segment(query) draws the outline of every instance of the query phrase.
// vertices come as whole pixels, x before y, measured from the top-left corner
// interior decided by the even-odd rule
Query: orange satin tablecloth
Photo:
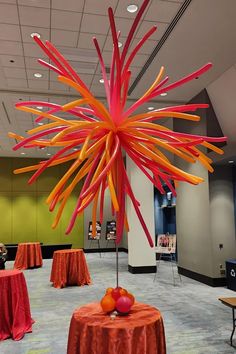
[[[129,314],[125,316],[118,316],[113,320],[106,314],[102,310],[99,303],[92,303],[84,306],[76,310],[73,314],[70,325],[67,350],[67,354],[166,354],[166,349],[164,327],[162,318],[160,312],[155,308],[145,304],[139,303],[134,304]]]
[[[22,272],[18,270],[1,270],[0,273],[0,341],[11,337],[15,340],[19,340],[23,337],[25,333],[32,332],[32,325],[34,322],[31,317],[30,307],[28,295],[27,287],[24,276]]]
[[[85,284],[89,285],[91,282],[90,274],[87,265],[83,250],[81,249],[68,249],[64,250],[58,250],[53,253],[53,260],[50,280],[55,288],[61,288],[67,285],[85,285]]]
[[[19,269],[25,269],[37,267],[41,267],[43,263],[41,249],[40,243],[38,242],[30,242],[26,243],[20,243],[18,244],[16,256],[14,264],[14,268]]]

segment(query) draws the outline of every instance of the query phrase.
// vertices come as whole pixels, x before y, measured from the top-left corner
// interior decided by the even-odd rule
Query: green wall
[[[1,231],[0,242],[6,243],[14,243],[36,241],[42,242],[45,244],[55,244],[72,243],[72,247],[76,248],[78,247],[82,248],[84,244],[84,218],[83,214],[78,217],[75,225],[72,231],[69,235],[65,235],[65,231],[76,203],[81,186],[81,184],[76,190],[68,201],[58,226],[53,230],[51,226],[57,211],[49,212],[48,206],[45,202],[47,197],[52,189],[63,175],[68,167],[68,165],[58,166],[48,168],[38,179],[34,184],[30,185],[27,182],[33,172],[15,175],[13,173],[14,169],[35,164],[41,160],[26,158],[0,158],[0,214],[1,224],[0,229]]]

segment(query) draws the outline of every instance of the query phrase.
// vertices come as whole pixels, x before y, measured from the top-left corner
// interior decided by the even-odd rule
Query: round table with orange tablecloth
[[[18,244],[16,256],[14,264],[14,268],[17,269],[26,269],[30,268],[41,267],[43,263],[42,257],[41,246],[39,242],[30,242],[26,243],[20,243]]]
[[[90,284],[91,282],[90,274],[87,265],[83,250],[81,249],[67,249],[65,250],[59,250],[54,252],[53,257],[53,261],[52,265],[50,281],[52,282],[54,287],[59,288],[65,287],[67,285],[81,285]]]
[[[166,352],[164,327],[162,317],[159,311],[155,308],[148,305],[136,302],[128,315],[118,315],[115,319],[111,319],[111,317],[103,312],[99,303],[88,304],[76,310],[73,314],[70,325],[67,350],[67,354],[165,354]]]
[[[31,317],[30,307],[28,295],[27,286],[25,280],[24,275],[21,271],[17,270],[1,270],[0,273],[0,341],[11,337],[15,340],[19,340],[23,337],[25,333],[32,332],[32,325],[34,322]]]

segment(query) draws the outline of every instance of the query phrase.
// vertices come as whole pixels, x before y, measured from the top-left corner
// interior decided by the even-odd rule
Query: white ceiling
[[[112,46],[107,13],[107,8],[112,5],[116,18],[117,28],[121,30],[120,42],[124,42],[135,15],[127,12],[125,7],[132,2],[140,6],[143,1],[109,0],[0,0],[0,156],[21,156],[22,151],[13,152],[12,147],[15,142],[7,137],[7,132],[12,131],[22,134],[35,125],[31,115],[15,110],[14,104],[20,100],[49,100],[56,103],[65,103],[75,98],[75,93],[57,81],[56,75],[37,63],[37,58],[46,58],[30,36],[31,32],[39,32],[43,40],[48,39],[53,42],[71,63],[82,78],[96,96],[103,98],[105,94],[103,85],[98,82],[101,76],[96,52],[92,42],[92,37],[96,36],[102,49],[105,64],[109,65],[111,58],[111,50]],[[152,82],[161,65],[165,66],[171,82],[189,73],[209,61],[214,62],[214,68],[203,77],[154,101],[151,105],[157,107],[165,106],[174,102],[186,102],[202,89],[207,87],[217,79],[236,62],[236,25],[235,21],[236,5],[236,0],[192,0],[187,9],[144,76],[130,96],[130,100],[136,100]],[[133,45],[154,25],[158,25],[158,31],[146,44],[137,56],[132,67],[132,82],[138,74],[158,42],[184,2],[183,0],[151,0],[139,26],[134,40]],[[49,153],[53,153],[54,149],[46,150],[27,150],[27,156],[43,157],[47,158]],[[224,113],[219,109],[220,122],[224,132]],[[38,79],[33,76],[36,71],[43,74],[42,78]],[[211,86],[211,96],[215,89]],[[231,119],[232,111],[227,119]],[[235,78],[231,78],[235,84]],[[235,135],[229,138],[235,139]]]

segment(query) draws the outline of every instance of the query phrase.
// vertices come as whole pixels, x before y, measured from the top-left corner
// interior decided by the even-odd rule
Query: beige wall
[[[216,171],[208,175],[208,171],[198,163],[194,164],[189,164],[179,159],[175,159],[178,166],[188,172],[203,177],[205,181],[197,186],[193,186],[187,183],[181,183],[177,191],[176,223],[177,227],[178,261],[180,267],[213,278],[218,278],[222,277],[220,270],[220,263],[225,269],[225,260],[236,257],[234,209],[232,175],[230,168],[222,166],[216,167]],[[175,125],[175,130],[196,134],[206,135],[206,111],[201,112],[201,123],[189,123],[178,121]],[[223,243],[223,250],[219,249],[219,243]]]

